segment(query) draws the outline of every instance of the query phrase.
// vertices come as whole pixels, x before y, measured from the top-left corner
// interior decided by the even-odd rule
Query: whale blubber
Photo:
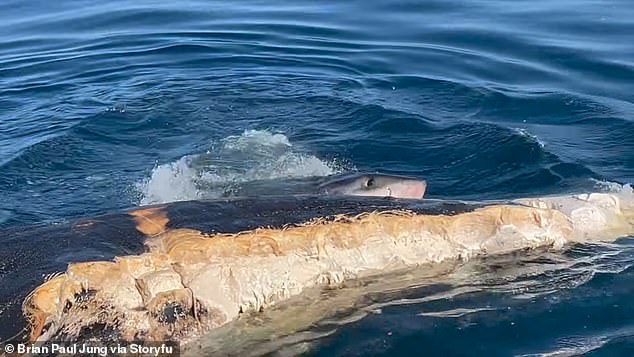
[[[156,207],[154,208],[150,208],[131,211],[129,214],[135,218],[136,225],[136,229],[146,235],[155,235],[164,232],[169,221],[166,211],[160,207]]]

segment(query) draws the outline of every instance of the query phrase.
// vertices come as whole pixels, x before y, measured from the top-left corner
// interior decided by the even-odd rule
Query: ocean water
[[[5,0],[0,7],[0,227],[13,227],[44,222],[48,224],[153,203],[224,196],[255,180],[274,180],[282,185],[295,179],[358,170],[405,174],[427,179],[429,197],[483,200],[580,191],[634,182],[634,7],[632,0],[594,0],[300,1],[77,1]],[[563,252],[527,257],[515,256],[473,263],[457,278],[455,274],[421,287],[368,295],[361,310],[380,304],[384,307],[357,320],[311,326],[311,349],[298,352],[319,355],[535,355],[564,356],[587,353],[593,356],[634,356],[634,269],[634,240],[626,238],[609,245],[575,246]],[[447,297],[424,300],[445,291]],[[307,343],[298,336],[291,345]],[[329,333],[316,333],[327,324]]]

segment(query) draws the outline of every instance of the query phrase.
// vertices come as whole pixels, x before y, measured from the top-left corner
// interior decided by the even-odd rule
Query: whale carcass
[[[176,340],[186,344],[209,330],[228,323],[247,312],[257,311],[299,294],[306,288],[335,285],[345,280],[389,272],[408,267],[450,260],[465,260],[482,255],[499,254],[515,250],[548,246],[560,248],[567,243],[594,240],[614,240],[634,233],[634,196],[629,186],[617,192],[520,199],[506,202],[470,203],[432,200],[416,201],[369,198],[298,197],[290,198],[267,198],[278,202],[264,206],[262,199],[225,200],[221,210],[218,201],[185,202],[127,212],[126,219],[134,224],[136,239],[143,239],[144,251],[115,257],[111,260],[98,260],[69,264],[65,272],[36,287],[24,300],[23,311],[29,322],[32,340],[64,339],[81,340],[85,331],[107,331],[97,337],[124,340]],[[95,221],[77,222],[73,229],[89,232],[110,219],[106,217]],[[244,207],[254,220],[247,222],[239,207]],[[228,219],[232,225],[218,225]]]

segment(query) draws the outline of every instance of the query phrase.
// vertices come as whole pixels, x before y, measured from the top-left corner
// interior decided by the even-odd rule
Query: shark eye
[[[374,178],[370,178],[366,181],[365,185],[366,187],[370,187],[374,186]]]

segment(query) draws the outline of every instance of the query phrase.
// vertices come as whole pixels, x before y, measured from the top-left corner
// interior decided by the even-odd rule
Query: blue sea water
[[[216,197],[257,179],[283,180],[355,170],[406,174],[427,179],[429,197],[480,200],[578,191],[634,181],[634,3],[630,0],[590,0],[302,1],[73,1],[4,0],[0,6],[0,224],[8,227],[63,220],[159,202]],[[574,247],[560,254],[483,263],[449,287],[437,284],[374,298],[384,302],[412,298],[468,286],[476,290],[449,298],[417,303],[391,304],[380,312],[341,326],[318,341],[312,355],[559,355],[634,356],[634,269],[634,241],[626,238],[612,245]]]

